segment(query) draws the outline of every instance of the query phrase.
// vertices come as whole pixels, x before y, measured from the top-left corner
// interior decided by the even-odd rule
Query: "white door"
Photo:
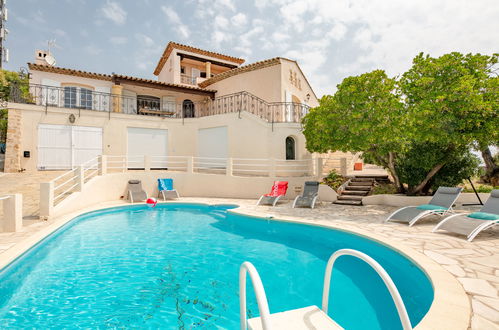
[[[72,126],[73,140],[73,166],[79,166],[88,161],[102,154],[102,128],[92,127],[76,126]]]
[[[77,126],[40,124],[38,128],[38,168],[41,170],[66,169],[70,169],[80,165],[102,154],[102,128]]]
[[[200,70],[196,68],[192,68],[191,70],[192,78],[192,83],[195,84],[197,83],[197,78],[201,76],[201,72]]]
[[[217,127],[201,129],[198,130],[198,148],[197,153],[200,158],[199,163],[201,167],[225,167],[226,162],[226,158],[228,158],[228,133],[227,126],[220,126],[222,127]]]
[[[151,159],[151,168],[166,168],[168,144],[168,130],[143,128],[138,128],[128,127],[128,145],[127,149],[128,163],[128,168],[144,168],[144,156],[149,156]]]

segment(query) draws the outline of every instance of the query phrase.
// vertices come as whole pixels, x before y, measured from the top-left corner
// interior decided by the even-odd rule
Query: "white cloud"
[[[101,8],[101,12],[103,16],[112,21],[116,24],[119,25],[123,25],[126,21],[127,16],[127,12],[123,9],[119,3],[113,1],[107,0],[105,5]]]
[[[136,35],[135,33],[135,37],[138,41],[140,43],[145,47],[153,47],[155,44],[154,40],[150,37],[146,35],[141,33],[137,33]]]
[[[175,10],[170,7],[162,6],[161,8],[164,13],[169,21],[168,23],[171,24],[180,24],[182,23],[180,17]]]
[[[247,24],[247,19],[246,15],[242,13],[237,13],[239,14],[234,15],[231,19],[232,24],[237,27],[241,27]]]
[[[161,9],[166,16],[167,20],[167,25],[172,26],[173,26],[176,31],[180,36],[181,38],[185,39],[189,37],[190,35],[190,30],[187,25],[183,24],[182,20],[178,14],[173,8],[165,6],[162,6]]]
[[[327,33],[327,37],[331,38],[337,41],[342,40],[344,37],[347,31],[347,27],[344,24],[340,23],[336,23],[331,30]]]
[[[110,38],[110,42],[115,45],[122,45],[127,43],[128,39],[126,37],[116,36]]]
[[[229,24],[229,21],[223,16],[219,15],[215,17],[215,21],[214,23],[216,28],[224,29],[228,28]]]
[[[187,39],[190,35],[190,31],[188,27],[184,25],[180,25],[177,27],[177,31],[179,34],[183,39]]]

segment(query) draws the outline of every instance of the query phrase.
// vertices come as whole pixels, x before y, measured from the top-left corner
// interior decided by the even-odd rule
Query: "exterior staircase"
[[[346,205],[363,206],[362,201],[363,197],[369,195],[375,183],[375,182],[384,183],[390,182],[387,175],[356,175],[348,181],[346,185],[338,197],[334,204]]]

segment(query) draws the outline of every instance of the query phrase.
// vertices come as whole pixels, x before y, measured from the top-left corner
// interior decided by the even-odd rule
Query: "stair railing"
[[[376,271],[383,281],[389,291],[397,309],[398,314],[401,321],[402,326],[404,330],[412,329],[412,327],[405,305],[393,281],[389,275],[379,263],[369,256],[359,251],[351,249],[341,249],[332,254],[327,263],[324,281],[322,304],[322,309],[327,315],[328,309],[328,305],[330,286],[332,271],[335,262],[339,257],[347,255],[361,259],[372,267]]]
[[[263,330],[270,330],[270,315],[268,303],[263,285],[260,277],[255,267],[249,262],[245,262],[240,266],[239,277],[239,289],[240,311],[240,330],[247,330],[246,299],[246,276],[248,272],[254,289],[259,311]]]

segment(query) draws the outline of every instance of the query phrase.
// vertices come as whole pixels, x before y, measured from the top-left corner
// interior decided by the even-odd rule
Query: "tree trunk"
[[[417,185],[413,190],[411,188],[410,194],[412,195],[416,195],[420,193],[429,181],[445,164],[443,163],[435,166],[429,171],[424,180]]]
[[[395,159],[395,156],[393,152],[389,152],[388,156],[387,158],[380,156],[378,156],[374,150],[374,148],[371,152],[376,161],[386,169],[388,170],[394,181],[394,184],[396,188],[398,193],[405,193],[405,189],[404,185],[400,182],[400,179],[396,171],[394,157]]]
[[[495,163],[490,150],[488,146],[481,150],[482,157],[484,161],[486,169],[485,176],[481,178],[485,181],[485,182],[490,183],[493,178],[494,174],[499,171],[499,166]]]
[[[395,156],[393,152],[389,152],[388,157],[387,167],[389,171],[393,178],[398,193],[404,193],[405,189],[398,176],[395,166],[395,162],[394,160]]]

